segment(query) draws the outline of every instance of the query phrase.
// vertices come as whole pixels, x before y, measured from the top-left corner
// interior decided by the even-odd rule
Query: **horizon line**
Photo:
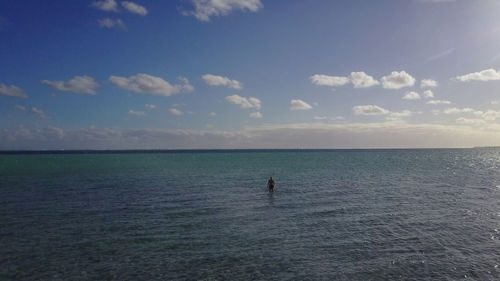
[[[500,146],[476,146],[472,147],[441,147],[397,148],[238,148],[234,149],[230,148],[199,149],[193,148],[195,149],[61,149],[53,150],[55,149],[39,150],[0,150],[0,155],[13,154],[90,154],[94,153],[103,154],[110,153],[108,154],[125,153],[179,153],[202,152],[272,152],[274,151],[279,152],[295,152],[334,151],[355,151],[378,150],[443,150],[470,149],[493,148],[500,148]]]

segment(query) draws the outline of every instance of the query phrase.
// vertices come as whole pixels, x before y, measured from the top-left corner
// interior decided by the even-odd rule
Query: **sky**
[[[18,0],[0,2],[0,150],[95,149],[220,149],[257,148],[416,148],[494,146],[500,144],[500,0],[347,0],[343,1],[241,0],[180,0],[164,1],[142,0],[127,1],[109,0]]]

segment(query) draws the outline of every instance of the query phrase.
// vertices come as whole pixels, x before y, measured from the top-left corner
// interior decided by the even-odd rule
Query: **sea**
[[[333,150],[102,151],[60,152],[12,152],[0,154],[0,280],[500,280],[500,148],[476,148],[471,149]],[[267,180],[272,176],[276,183],[274,193],[267,190]]]

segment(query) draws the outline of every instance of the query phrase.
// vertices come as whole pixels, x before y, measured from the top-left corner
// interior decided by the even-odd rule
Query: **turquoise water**
[[[143,279],[188,280],[259,280],[326,280],[496,280],[500,278],[500,149],[465,149],[461,150],[400,150],[213,152],[168,153],[0,155],[0,280],[139,280]],[[276,180],[275,193],[269,193],[265,187],[270,175]]]

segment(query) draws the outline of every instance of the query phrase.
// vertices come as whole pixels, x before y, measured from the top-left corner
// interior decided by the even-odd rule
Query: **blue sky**
[[[390,147],[462,147],[500,144],[500,2],[494,0],[292,1],[236,0],[123,1],[111,0],[81,1],[19,1],[0,1],[0,149],[104,149],[251,148],[363,148]]]

